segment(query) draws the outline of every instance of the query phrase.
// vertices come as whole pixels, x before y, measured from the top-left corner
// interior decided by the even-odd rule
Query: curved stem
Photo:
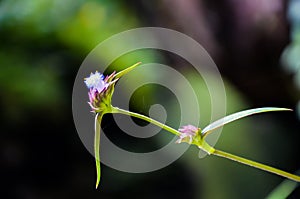
[[[300,182],[300,176],[295,175],[270,166],[265,165],[257,162],[240,157],[220,150],[215,150],[212,154],[217,156],[225,158],[250,166],[272,173],[279,175],[284,177],[295,181]]]
[[[96,172],[97,176],[96,183],[96,189],[97,189],[100,182],[101,173],[100,162],[100,134],[101,122],[103,115],[104,114],[101,114],[97,113],[95,117],[95,127],[94,144],[94,152],[96,164]]]
[[[112,113],[118,113],[127,115],[141,119],[147,121],[168,131],[174,134],[179,136],[180,134],[180,132],[175,129],[172,128],[151,118],[141,114],[136,113],[129,111],[116,107],[112,107]]]

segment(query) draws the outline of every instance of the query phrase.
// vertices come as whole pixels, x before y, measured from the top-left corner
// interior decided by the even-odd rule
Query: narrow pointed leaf
[[[98,114],[95,117],[95,129],[94,146],[94,152],[96,164],[96,171],[97,175],[96,184],[96,189],[97,189],[100,182],[101,175],[100,158],[100,138],[101,122],[103,115],[103,114],[96,113]]]
[[[258,108],[254,109],[246,110],[229,115],[214,122],[205,127],[202,131],[203,136],[207,136],[209,134],[213,131],[231,122],[242,118],[248,116],[255,114],[266,112],[275,111],[291,111],[291,109],[281,108],[270,107],[267,107],[263,108]]]
[[[115,74],[114,78],[119,78],[126,74],[132,70],[136,67],[142,63],[140,62],[137,63],[121,71],[116,74]]]

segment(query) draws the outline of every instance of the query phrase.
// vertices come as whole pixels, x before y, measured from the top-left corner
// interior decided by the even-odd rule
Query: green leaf
[[[290,109],[284,108],[266,107],[264,108],[259,108],[246,110],[229,115],[214,122],[205,127],[202,131],[202,133],[204,137],[211,133],[213,131],[229,123],[244,117],[255,114],[260,113],[274,111],[293,111]]]
[[[115,79],[118,78],[119,78],[126,74],[132,70],[136,67],[142,63],[140,62],[139,62],[135,64],[117,73],[114,77]]]
[[[96,189],[97,189],[100,182],[101,173],[100,160],[100,139],[101,121],[104,114],[102,113],[97,113],[95,117],[95,130],[94,145],[94,149],[96,165],[97,180],[96,181]]]

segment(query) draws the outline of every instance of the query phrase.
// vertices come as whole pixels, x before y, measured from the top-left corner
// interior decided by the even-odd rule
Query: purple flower
[[[200,129],[201,128],[198,128],[192,125],[185,125],[187,126],[182,126],[179,130],[181,133],[178,140],[177,139],[176,143],[181,143],[183,141],[187,142],[187,139],[189,139],[188,143],[191,144],[193,140],[194,137],[199,133]]]
[[[112,81],[114,78],[115,72],[105,78],[104,79],[104,75],[96,71],[95,73],[91,73],[89,77],[85,78],[84,82],[89,90],[88,94],[89,98],[89,102],[88,103],[91,107],[92,108],[92,112],[99,112],[103,111],[108,107],[110,106],[111,98],[113,90],[112,85],[119,79]]]
[[[85,78],[85,81],[84,81],[86,85],[89,89],[96,90],[100,93],[105,87],[106,89],[108,85],[104,80],[104,75],[96,71],[94,74],[92,72],[88,78]]]

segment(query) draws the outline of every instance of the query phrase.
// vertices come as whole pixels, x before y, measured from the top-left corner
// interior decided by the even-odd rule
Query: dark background
[[[287,171],[294,172],[300,168],[299,149],[299,117],[300,81],[299,66],[300,44],[299,40],[300,30],[299,1],[263,0],[228,0],[210,1],[206,0],[116,1],[100,0],[96,1],[70,0],[63,1],[55,0],[28,0],[24,1],[2,0],[0,4],[0,43],[1,132],[0,147],[1,183],[1,198],[158,198],[264,198],[282,182],[283,178],[232,162],[215,157],[197,158],[197,150],[193,149],[173,164],[161,170],[143,174],[130,174],[117,171],[102,165],[102,180],[99,190],[94,189],[95,177],[94,159],[85,148],[78,136],[73,122],[72,111],[72,92],[74,79],[82,62],[89,52],[100,42],[119,32],[129,29],[146,26],[155,26],[173,29],[186,34],[198,41],[210,54],[216,63],[224,79],[228,98],[228,113],[255,107],[271,106],[291,108],[295,112],[270,113],[242,120],[225,128],[221,138],[216,146],[221,149],[281,168]],[[111,140],[118,140],[122,145],[133,142],[115,127],[111,116],[107,114],[102,123],[111,130]],[[187,72],[189,68],[179,57],[165,53],[161,53],[168,64],[174,68]],[[117,64],[122,67],[129,66],[137,60],[144,62],[153,58],[148,53],[142,52],[137,55],[119,60]],[[152,103],[150,99],[143,108],[137,101],[130,104],[132,109],[146,114],[148,105]],[[137,144],[137,150],[142,151],[155,144],[153,140],[146,144]],[[145,90],[145,95],[153,96],[160,88]],[[291,193],[290,198],[300,197],[299,187]]]

